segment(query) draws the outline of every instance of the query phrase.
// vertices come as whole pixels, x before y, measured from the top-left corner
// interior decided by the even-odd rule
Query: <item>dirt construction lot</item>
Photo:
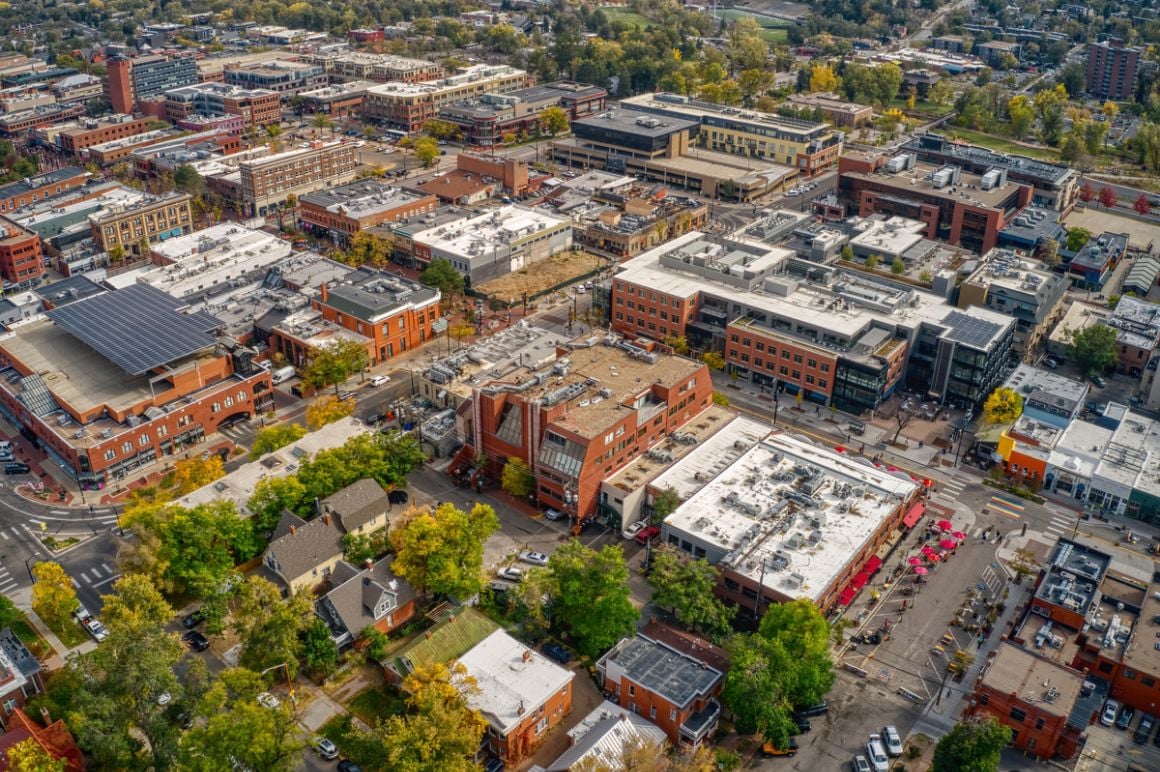
[[[537,261],[522,269],[477,286],[477,290],[501,301],[519,300],[525,291],[531,297],[550,288],[591,273],[604,265],[606,260],[593,254],[577,251],[568,251]]]

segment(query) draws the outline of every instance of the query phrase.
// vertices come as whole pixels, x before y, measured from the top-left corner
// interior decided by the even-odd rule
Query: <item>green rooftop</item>
[[[417,667],[438,663],[446,663],[459,658],[501,626],[471,607],[463,606],[428,630],[413,643],[399,651],[387,664],[401,676],[405,676]]]

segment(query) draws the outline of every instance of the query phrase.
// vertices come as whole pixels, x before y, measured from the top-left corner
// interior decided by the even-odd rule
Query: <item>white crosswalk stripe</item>
[[[11,538],[7,533],[1,530],[0,531],[0,537],[1,537],[5,540],[10,540]]]
[[[91,580],[89,577],[87,572],[81,572],[80,575],[81,579],[87,584],[91,584]]]

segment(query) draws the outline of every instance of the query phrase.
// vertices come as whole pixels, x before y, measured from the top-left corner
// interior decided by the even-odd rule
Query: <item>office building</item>
[[[172,123],[177,124],[195,115],[212,117],[234,115],[242,117],[245,128],[261,127],[281,122],[281,96],[275,92],[262,89],[249,89],[218,83],[203,83],[168,91],[165,95],[165,106],[166,118]]]
[[[859,415],[874,409],[900,386],[951,405],[977,407],[1001,380],[1016,322],[1010,317],[978,306],[960,312],[936,296],[887,279],[823,266],[797,258],[788,250],[747,241],[724,239],[694,231],[623,263],[611,283],[611,329],[641,339],[685,338],[694,349],[721,351],[732,374],[772,389],[802,395],[807,400]]]
[[[1105,232],[1096,237],[1089,239],[1067,264],[1068,273],[1074,285],[1079,288],[1089,290],[1099,290],[1110,277],[1113,270],[1126,255],[1130,239],[1129,234]]]
[[[317,89],[302,92],[298,95],[301,101],[301,114],[314,114],[321,113],[333,116],[345,116],[361,114],[367,90],[375,84],[370,81],[361,80],[335,84]]]
[[[391,128],[411,132],[418,132],[425,122],[437,117],[443,107],[489,93],[504,93],[527,87],[533,81],[527,72],[504,65],[480,65],[471,66],[454,75],[438,80],[421,83],[395,82],[384,83],[367,89],[364,104],[364,111],[367,116]]]
[[[490,146],[502,144],[504,135],[534,134],[538,132],[542,111],[550,107],[559,107],[564,110],[570,122],[603,111],[606,106],[607,92],[602,87],[567,81],[560,81],[502,93],[487,93],[474,100],[466,100],[445,106],[439,112],[439,118],[457,125],[465,145]]]
[[[266,215],[284,206],[289,195],[299,196],[353,179],[358,164],[353,144],[339,140],[305,142],[302,146],[261,158],[239,162],[238,182],[245,211],[252,215]]]
[[[26,286],[45,275],[40,237],[36,232],[21,226],[9,219],[0,217],[0,274],[5,288],[12,286]]]
[[[1067,377],[1058,373],[1021,363],[1002,385],[1019,394],[1023,401],[1023,415],[1042,423],[1048,423],[1065,430],[1085,409],[1091,389],[1086,382]]]
[[[119,248],[124,255],[143,256],[147,253],[152,242],[188,234],[192,228],[191,195],[184,193],[172,192],[167,194],[148,196],[132,205],[112,204],[98,213],[89,216],[92,237],[99,249],[108,252]]]
[[[874,153],[844,155],[839,165],[839,195],[851,203],[858,215],[864,217],[873,214],[897,215],[926,223],[925,238],[940,240],[984,254],[997,245],[1000,230],[1032,201],[1033,193],[1030,187],[1008,181],[1005,169],[994,169],[981,176],[967,173],[954,164],[937,167],[918,162],[914,154],[902,153],[891,158]]]
[[[665,93],[653,93],[631,97],[620,102],[623,107],[669,118],[697,121],[701,128],[695,137],[700,147],[728,154],[775,162],[794,168],[801,176],[812,176],[835,166],[842,149],[844,135],[827,124],[696,101],[681,95]]]
[[[827,447],[821,447],[795,435],[774,432],[727,465],[714,467],[706,475],[712,478],[680,504],[662,525],[661,540],[694,558],[703,558],[720,571],[717,595],[759,616],[770,604],[805,599],[817,605],[824,614],[851,603],[891,549],[891,534],[902,529],[904,517],[916,506],[921,509],[921,486],[908,476],[878,468]]]
[[[61,152],[71,155],[78,155],[84,150],[92,146],[116,140],[125,139],[148,132],[155,120],[151,118],[135,118],[129,114],[113,115],[103,119],[83,119],[79,127],[63,131],[58,134],[58,145]]]
[[[0,115],[0,135],[8,137],[20,137],[35,129],[50,126],[55,123],[84,115],[86,110],[84,104],[59,104],[47,105],[8,114]]]
[[[1111,39],[1096,43],[1088,43],[1087,49],[1086,90],[1089,96],[1102,100],[1121,100],[1130,99],[1134,94],[1141,53],[1139,49],[1125,46],[1122,40]]]
[[[785,104],[799,111],[809,110],[820,114],[822,120],[842,128],[855,128],[870,124],[873,117],[873,107],[845,100],[835,93],[791,94]]]
[[[273,403],[270,375],[253,361],[253,353],[239,347],[228,351],[214,335],[221,322],[205,313],[184,315],[181,302],[147,285],[136,285],[81,299],[47,312],[49,319],[25,325],[0,342],[0,350],[9,366],[8,377],[0,383],[0,413],[49,455],[41,466],[51,475],[62,475],[90,489],[108,487],[136,470],[199,445],[222,424],[267,412]],[[140,346],[145,339],[156,345]]]
[[[175,55],[160,54],[134,58],[114,57],[107,62],[107,94],[114,111],[120,113],[134,113],[137,103],[157,97],[170,90],[198,82],[197,63],[192,53],[180,53]]]
[[[321,66],[298,61],[276,60],[259,63],[228,66],[223,70],[223,79],[226,84],[242,87],[248,89],[258,89],[276,92],[284,99],[288,99],[302,92],[317,89],[327,85],[327,77]]]
[[[368,178],[325,190],[305,194],[299,198],[298,216],[304,230],[329,238],[344,248],[355,234],[374,226],[396,223],[406,219],[419,217],[436,209],[438,205],[436,197],[413,192],[394,187],[376,179]]]
[[[93,145],[83,151],[83,155],[92,163],[102,168],[106,168],[130,158],[136,150],[173,139],[179,136],[181,132],[171,129],[162,129],[145,132],[140,134]]]
[[[33,177],[0,185],[0,213],[9,213],[19,208],[52,198],[84,186],[88,182],[90,174],[82,168],[75,166],[68,166],[39,174]]]
[[[1140,377],[1146,368],[1155,371],[1154,354],[1160,347],[1160,306],[1140,298],[1124,296],[1107,319],[1107,325],[1117,330],[1117,372],[1133,377]]]
[[[394,82],[417,83],[439,80],[445,76],[445,69],[435,62],[389,54],[344,51],[340,53],[321,53],[305,56],[304,60],[322,67],[327,76],[335,83],[344,83],[352,81],[372,81],[380,83]]]
[[[957,306],[964,310],[974,306],[983,306],[1016,318],[1016,326],[1012,349],[1022,357],[1039,351],[1045,335],[1056,325],[1063,311],[1063,300],[1069,285],[1067,278],[1039,262],[1006,249],[993,249],[984,256],[974,271],[959,283]]]

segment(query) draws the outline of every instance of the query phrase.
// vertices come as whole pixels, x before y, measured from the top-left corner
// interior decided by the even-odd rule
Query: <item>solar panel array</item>
[[[952,328],[947,337],[951,339],[979,349],[985,349],[993,338],[1002,329],[999,325],[989,321],[969,316],[955,310],[946,317],[945,321]]]
[[[38,374],[31,374],[21,379],[22,392],[19,398],[33,414],[39,417],[44,417],[60,409],[50,392],[42,376]]]
[[[179,312],[183,302],[148,284],[134,284],[119,290],[82,299],[47,313],[54,322],[130,374],[139,375],[213,345],[215,341],[214,331],[225,325],[221,320],[205,312],[186,314]]]

